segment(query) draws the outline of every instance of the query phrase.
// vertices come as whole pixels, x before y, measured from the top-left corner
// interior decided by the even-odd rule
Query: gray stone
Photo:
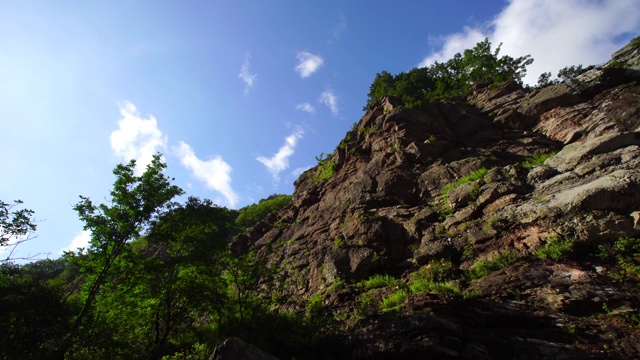
[[[584,142],[578,142],[567,145],[559,152],[554,156],[549,158],[545,161],[545,165],[553,167],[562,172],[564,172],[574,168],[579,164],[585,161],[588,157],[616,150],[627,146],[636,145],[640,145],[640,133],[636,132],[626,132],[628,133],[608,134],[594,138],[589,139]]]
[[[209,360],[236,360],[240,359],[247,360],[278,360],[276,357],[272,356],[256,347],[238,338],[232,337],[217,345]]]

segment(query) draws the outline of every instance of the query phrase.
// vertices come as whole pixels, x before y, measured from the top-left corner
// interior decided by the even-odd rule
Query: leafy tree
[[[511,80],[521,84],[527,68],[534,60],[528,55],[516,58],[508,56],[499,57],[500,45],[492,53],[490,40],[486,39],[476,44],[474,48],[465,50],[462,54],[455,54],[452,59],[444,63],[436,63],[428,67],[418,68],[393,76],[386,71],[376,74],[374,81],[371,85],[365,110],[383,96],[393,96],[401,99],[407,107],[418,107],[430,102],[437,101],[441,99],[467,96],[472,86],[500,85]]]
[[[103,294],[95,303],[103,321],[110,323],[112,342],[126,344],[125,352],[133,348],[138,352],[167,354],[174,347],[190,348],[199,335],[198,327],[204,318],[220,319],[226,298],[225,287],[222,282],[222,257],[227,247],[233,222],[230,210],[213,205],[210,201],[190,197],[184,206],[177,207],[162,215],[145,236],[129,244],[123,253],[114,264],[113,278],[103,286]]]
[[[85,257],[79,261],[84,276],[83,299],[81,308],[72,325],[70,333],[62,347],[62,352],[66,352],[70,347],[73,339],[87,322],[96,299],[100,294],[101,287],[110,276],[112,268],[129,242],[139,238],[153,226],[161,215],[174,206],[172,199],[184,193],[179,187],[170,184],[170,180],[162,173],[166,166],[157,153],[141,176],[134,175],[135,161],[131,161],[126,165],[118,164],[113,172],[116,178],[111,195],[111,204],[95,205],[89,198],[81,196],[81,201],[74,207],[84,224],[84,229],[91,231],[91,239]],[[90,334],[89,328],[84,328],[83,335]]]
[[[70,316],[71,308],[64,302],[64,284],[54,281],[64,267],[65,259],[60,260],[44,260],[21,266],[12,263],[6,262],[0,266],[0,332],[0,359],[30,359],[51,358],[58,344],[58,340],[68,331],[68,320]]]
[[[539,76],[537,84],[537,88],[541,88],[555,83],[551,78],[552,75],[551,72],[544,72]]]
[[[250,205],[240,209],[237,217],[235,221],[236,225],[240,228],[245,228],[252,227],[269,214],[276,213],[291,202],[291,195],[282,195],[274,194],[265,199],[261,199],[259,203]]]
[[[30,233],[36,230],[36,226],[33,219],[34,210],[24,209],[13,210],[18,206],[24,202],[20,200],[16,200],[11,204],[0,201],[0,248],[5,247],[13,247],[6,259],[0,261],[1,262],[9,262],[17,245],[31,239]]]

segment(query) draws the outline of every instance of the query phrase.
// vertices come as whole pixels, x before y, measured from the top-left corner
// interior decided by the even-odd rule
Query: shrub
[[[550,236],[545,245],[536,250],[537,251],[533,254],[537,257],[544,260],[558,260],[562,256],[571,250],[573,245],[573,241],[569,239],[563,239],[556,236]]]
[[[317,293],[309,297],[308,302],[307,300],[306,311],[307,315],[312,316],[317,316],[321,314],[324,308],[323,297],[321,294]]]
[[[367,316],[373,314],[377,312],[379,307],[379,303],[375,295],[370,292],[368,292],[361,295],[358,299],[356,306],[356,311],[362,316]]]
[[[483,167],[474,171],[473,171],[468,175],[458,180],[454,183],[450,184],[444,186],[442,190],[442,194],[445,204],[447,203],[448,195],[449,192],[469,182],[483,179],[489,170],[489,169]]]
[[[469,275],[473,279],[478,279],[488,275],[505,267],[513,263],[517,260],[518,256],[517,252],[514,250],[508,250],[506,251],[497,253],[496,255],[491,258],[482,259],[475,262],[471,271]]]
[[[383,299],[379,309],[384,312],[391,311],[395,311],[404,305],[408,297],[408,293],[404,289],[400,289],[391,294]]]
[[[520,165],[526,169],[531,169],[536,166],[540,166],[544,164],[545,160],[551,157],[556,155],[556,152],[549,152],[551,153],[532,155],[534,156],[529,157],[522,162]]]
[[[315,157],[318,162],[318,168],[316,174],[315,181],[316,183],[330,178],[335,174],[336,163],[332,161],[329,154],[325,155],[326,154],[322,153],[320,155]]]
[[[412,293],[417,294],[428,292],[432,292],[442,294],[463,294],[456,282],[452,280],[458,277],[458,272],[451,261],[442,259],[438,260],[433,259],[428,265],[413,273],[411,283],[409,284],[409,288]]]
[[[382,275],[378,274],[372,276],[368,279],[362,281],[358,284],[365,289],[368,290],[386,287],[392,287],[397,285],[398,280],[393,277],[389,275]]]
[[[636,280],[640,280],[640,238],[620,238],[609,248],[607,248],[602,245],[599,246],[601,257],[613,257],[620,268],[617,272],[612,274],[614,279],[621,280],[630,278],[634,278]]]
[[[239,210],[239,214],[235,221],[236,226],[244,228],[253,226],[268,215],[272,213],[276,213],[291,202],[291,195],[271,195],[266,199],[260,200],[259,203],[247,206]]]
[[[463,294],[459,287],[457,283],[453,281],[447,282],[434,282],[427,279],[421,278],[417,278],[408,286],[413,294],[419,294],[429,292],[440,294]]]

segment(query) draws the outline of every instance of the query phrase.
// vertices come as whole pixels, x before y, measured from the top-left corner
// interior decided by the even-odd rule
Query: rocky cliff
[[[438,102],[419,109],[407,109],[398,100],[386,97],[374,104],[338,145],[334,152],[296,180],[292,203],[275,216],[268,217],[232,245],[237,251],[252,249],[285,271],[291,309],[304,308],[305,299],[321,299],[325,316],[337,318],[344,331],[337,336],[335,358],[392,358],[640,358],[640,306],[637,275],[640,229],[640,42],[638,38],[612,56],[611,61],[581,74],[572,81],[531,90],[512,83],[497,87],[476,87],[468,98]],[[367,286],[367,280],[376,275],[389,286]],[[418,279],[427,279],[430,286],[418,290]]]

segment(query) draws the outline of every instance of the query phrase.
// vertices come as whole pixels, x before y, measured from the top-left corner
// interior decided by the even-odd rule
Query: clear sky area
[[[21,198],[38,220],[37,237],[17,248],[15,257],[58,258],[64,250],[84,246],[89,237],[72,208],[83,194],[97,203],[106,202],[115,179],[111,172],[116,165],[136,158],[142,170],[154,153],[161,152],[169,168],[165,171],[188,195],[209,199],[222,206],[238,209],[274,194],[291,194],[298,174],[316,164],[316,155],[332,152],[353,124],[361,118],[369,87],[378,72],[385,70],[393,74],[445,60],[488,37],[495,47],[502,42],[502,53],[515,57],[529,54],[535,59],[524,81],[534,85],[542,71],[555,73],[564,66],[602,64],[616,50],[640,33],[640,0],[525,0],[367,1],[185,0],[57,1],[5,0],[0,2],[0,151],[1,156],[0,199],[6,203]]]

